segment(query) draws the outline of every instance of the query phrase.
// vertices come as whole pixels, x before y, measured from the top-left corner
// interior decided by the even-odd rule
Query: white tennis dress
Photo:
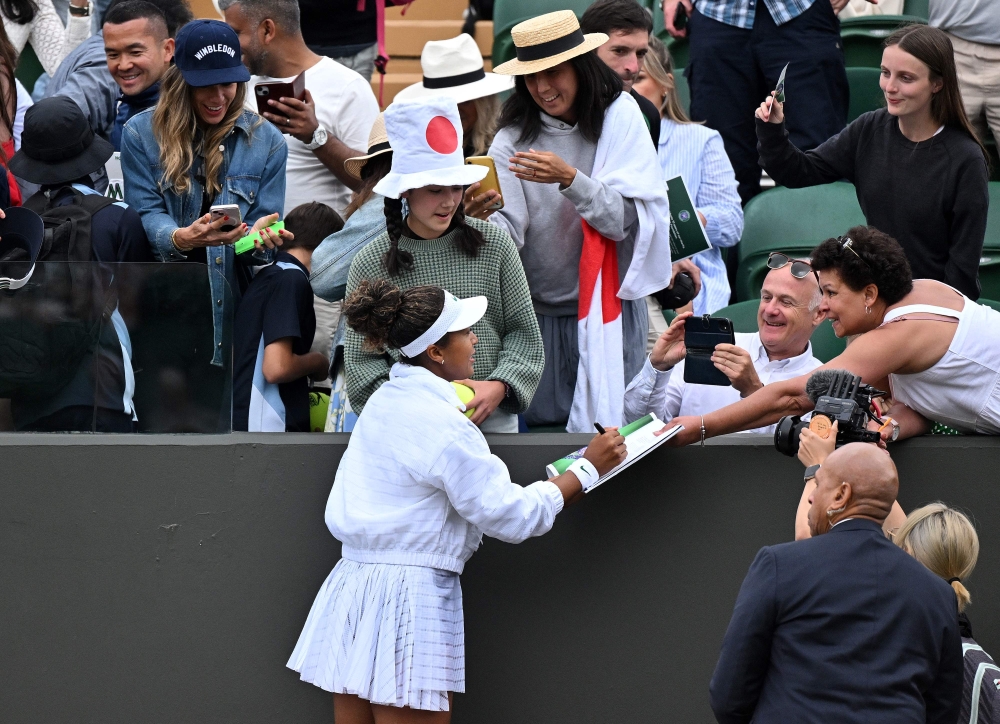
[[[882,325],[896,321],[905,314],[928,313],[958,319],[958,325],[953,339],[944,356],[927,370],[914,374],[890,374],[891,396],[927,418],[965,432],[992,435],[1000,435],[1000,312],[972,301],[963,295],[964,306],[961,311],[924,304],[902,306],[887,313]]]
[[[480,430],[459,411],[464,409],[453,386],[420,367],[397,364],[390,370],[390,380],[372,395],[359,418],[338,469],[326,510],[326,522],[333,535],[342,542],[342,558],[320,589],[288,664],[302,679],[333,693],[353,694],[377,704],[437,711],[449,710],[448,692],[464,692],[464,623],[459,575],[485,534],[513,544],[549,531],[564,501],[556,485],[543,480],[524,487],[512,483],[505,465],[490,450]]]

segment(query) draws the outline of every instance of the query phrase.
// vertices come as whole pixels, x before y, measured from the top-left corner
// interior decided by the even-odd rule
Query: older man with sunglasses
[[[702,416],[737,401],[771,382],[793,378],[807,373],[823,364],[812,355],[810,338],[815,328],[825,317],[820,310],[821,296],[817,282],[808,261],[795,259],[778,252],[771,254],[768,261],[769,272],[763,284],[757,318],[758,333],[735,333],[735,345],[721,344],[716,347],[712,363],[730,379],[729,387],[685,383],[684,378],[684,326],[691,313],[679,314],[656,342],[642,369],[626,389],[624,404],[626,421],[632,421],[652,412],[665,421],[680,416]],[[772,425],[751,431],[769,434],[775,429]]]

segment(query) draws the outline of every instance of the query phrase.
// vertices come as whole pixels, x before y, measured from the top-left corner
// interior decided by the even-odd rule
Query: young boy
[[[233,389],[233,431],[306,432],[310,430],[308,377],[323,379],[327,374],[330,362],[325,354],[310,351],[316,329],[312,290],[308,279],[313,251],[327,234],[317,230],[327,227],[332,209],[316,202],[296,207],[285,218],[286,228],[295,236],[279,249],[275,263],[258,271],[243,297],[235,318]]]

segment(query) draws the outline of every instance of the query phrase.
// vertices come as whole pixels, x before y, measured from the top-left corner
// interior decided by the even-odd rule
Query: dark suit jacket
[[[719,723],[791,724],[824,723],[956,724],[962,695],[963,664],[955,595],[950,586],[884,537],[881,527],[870,520],[846,520],[825,534],[807,540],[762,548],[742,584],[710,688],[711,704]]]

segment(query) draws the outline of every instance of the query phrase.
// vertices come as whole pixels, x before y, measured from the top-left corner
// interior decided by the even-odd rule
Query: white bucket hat
[[[414,341],[404,346],[400,350],[406,357],[412,359],[443,338],[447,333],[466,329],[471,327],[483,317],[487,309],[488,303],[487,297],[479,296],[462,299],[458,298],[446,290],[442,290],[444,294],[444,305],[441,313],[432,325]]]
[[[489,171],[485,166],[465,165],[462,148],[463,136],[456,100],[450,98],[438,96],[416,100],[391,103],[384,113],[386,132],[393,154],[391,170],[374,188],[374,192],[389,198],[398,198],[405,191],[431,185],[447,186],[466,185],[482,180]]]
[[[535,73],[555,66],[565,61],[600,47],[610,39],[606,33],[583,34],[576,16],[571,10],[561,10],[532,18],[514,26],[511,31],[517,57],[494,68],[495,73],[506,75],[522,75]]]
[[[464,33],[454,38],[426,43],[421,54],[422,82],[409,86],[397,93],[394,100],[409,100],[422,97],[446,95],[460,103],[510,90],[515,85],[512,77],[498,75],[485,71],[481,52],[478,45],[470,35]]]

